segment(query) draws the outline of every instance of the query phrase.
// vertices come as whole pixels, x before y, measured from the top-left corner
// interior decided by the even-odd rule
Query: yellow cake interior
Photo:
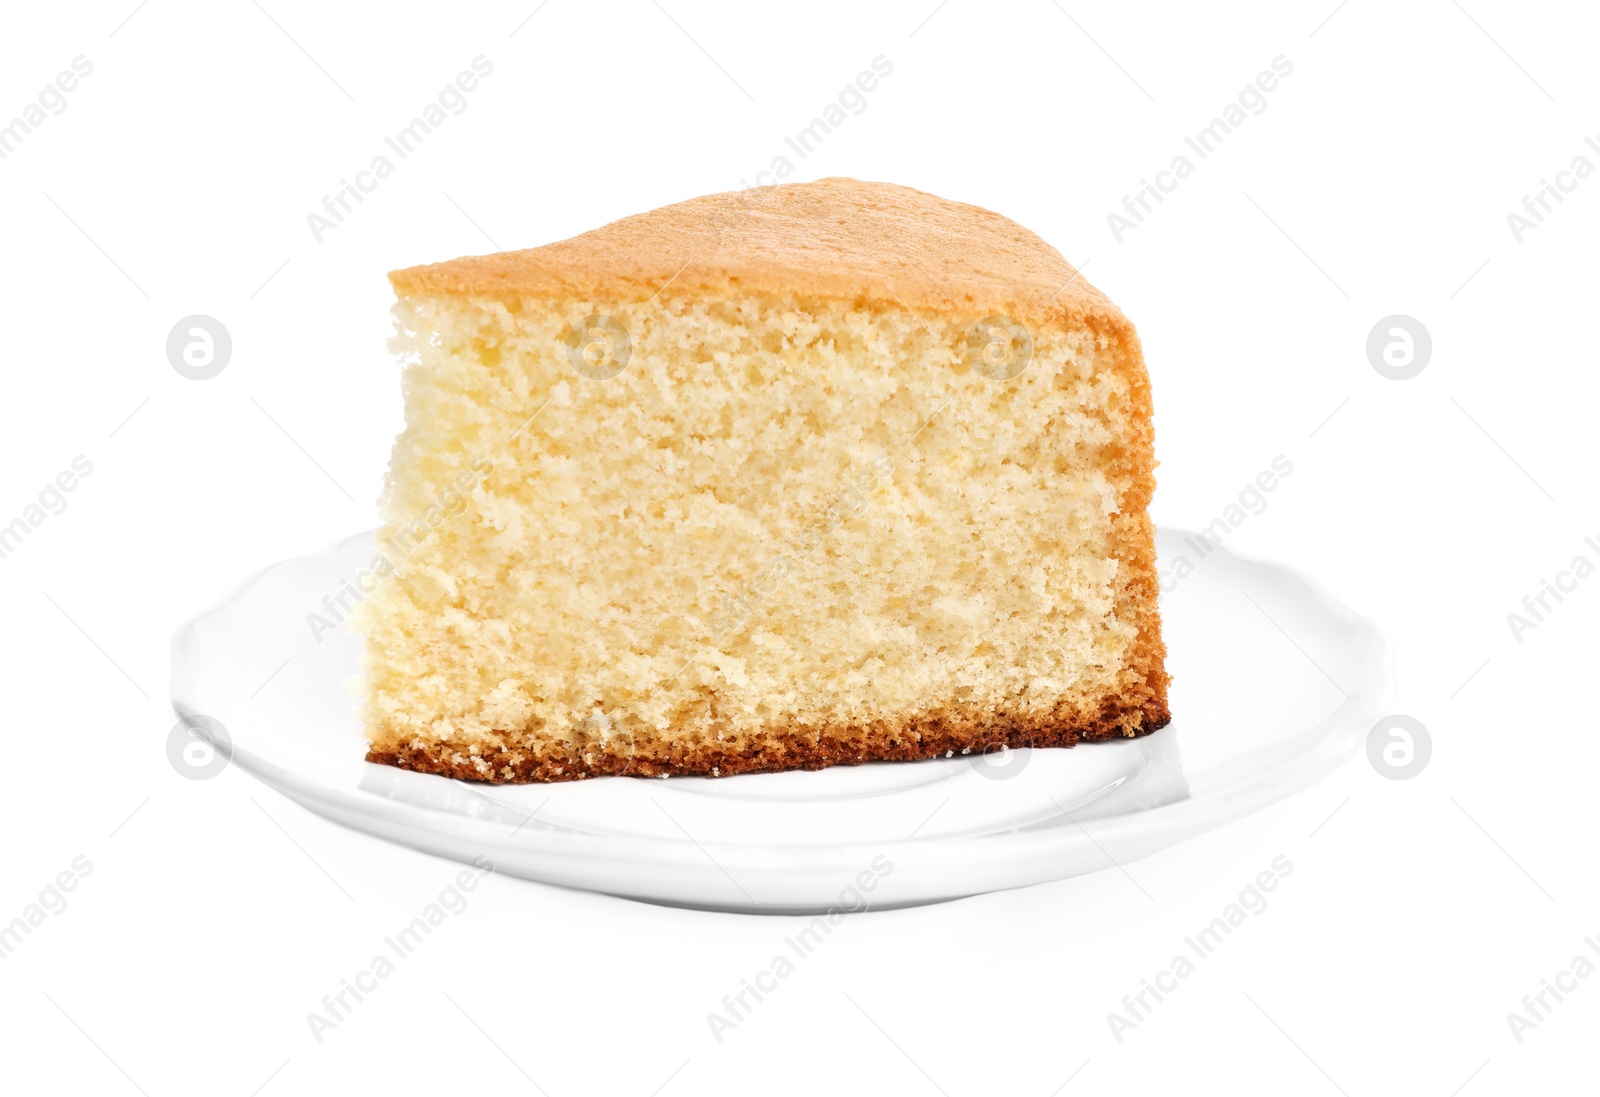
[[[375,758],[434,758],[434,770],[491,780],[726,770],[737,757],[807,762],[805,743],[827,743],[825,762],[887,755],[873,744],[946,731],[981,749],[988,729],[1079,728],[1134,735],[1166,720],[1149,551],[1148,400],[1135,342],[1094,328],[1037,324],[998,339],[1027,365],[994,369],[974,346],[974,319],[873,301],[775,296],[734,291],[624,302],[568,297],[444,294],[404,297],[396,308],[407,411],[383,498],[379,549],[393,568],[357,611],[366,642],[364,719]]]

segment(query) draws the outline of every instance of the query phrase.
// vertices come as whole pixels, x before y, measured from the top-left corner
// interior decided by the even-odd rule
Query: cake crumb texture
[[[1153,468],[1149,388],[1137,338],[1128,320],[1037,237],[995,214],[889,185],[833,180],[697,200],[543,248],[395,272],[406,413],[381,502],[380,577],[355,616],[364,641],[363,714],[373,761],[479,781],[563,780],[602,775],[728,774],[925,757],[1001,746],[1056,746],[1149,733],[1168,721],[1149,505]]]

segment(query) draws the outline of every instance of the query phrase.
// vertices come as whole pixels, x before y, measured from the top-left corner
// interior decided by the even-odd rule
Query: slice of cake
[[[1146,511],[1153,484],[1151,396],[1138,340],[1128,319],[1037,236],[998,214],[898,186],[833,179],[686,201],[539,248],[393,272],[406,409],[382,500],[380,580],[356,615],[365,642],[364,717],[372,761],[490,783],[799,769],[1138,736],[1168,723],[1152,531]]]

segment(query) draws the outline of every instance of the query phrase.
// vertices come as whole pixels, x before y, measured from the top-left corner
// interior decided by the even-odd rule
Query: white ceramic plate
[[[780,913],[902,906],[1039,883],[1123,864],[1256,810],[1322,779],[1354,751],[1387,702],[1390,679],[1387,645],[1377,627],[1342,607],[1318,585],[1279,565],[1244,560],[1181,532],[1162,530],[1157,547],[1167,586],[1160,605],[1172,676],[1170,727],[1138,740],[955,758],[720,778],[606,778],[548,785],[485,786],[366,763],[352,692],[358,645],[342,628],[315,637],[307,620],[374,556],[372,533],[358,535],[321,554],[275,564],[178,632],[173,645],[173,699],[180,717],[208,716],[226,728],[233,763],[313,811],[350,827],[467,863],[485,856],[504,874],[646,900],[711,909]]]

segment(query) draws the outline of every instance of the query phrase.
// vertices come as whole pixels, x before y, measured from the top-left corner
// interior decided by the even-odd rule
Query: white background
[[[1487,1],[1123,6],[1106,3],[725,4],[525,2],[352,8],[293,0],[15,6],[0,37],[0,121],[15,114],[79,54],[95,69],[0,166],[0,287],[8,363],[0,421],[0,521],[11,521],[79,454],[94,471],[0,568],[8,715],[0,777],[0,920],[9,920],[79,854],[94,864],[69,900],[0,964],[0,1074],[8,1091],[176,1094],[386,1092],[1119,1094],[1182,1091],[1477,1095],[1592,1089],[1600,978],[1589,978],[1519,1043],[1505,1018],[1600,935],[1593,686],[1600,578],[1591,579],[1518,643],[1505,617],[1600,534],[1594,475],[1597,175],[1518,243],[1505,216],[1600,137],[1599,22],[1591,8]],[[749,181],[878,54],[894,71],[790,179],[845,175],[899,182],[1002,211],[1050,240],[1140,326],[1156,395],[1161,523],[1207,523],[1278,453],[1296,470],[1235,538],[1236,549],[1292,562],[1390,630],[1397,658],[1397,707],[1431,729],[1433,760],[1414,780],[1385,781],[1359,756],[1320,786],[1127,868],[1050,885],[852,920],[738,1030],[714,1041],[705,1015],[769,961],[794,920],[673,910],[499,878],[320,1045],[304,1019],[452,877],[457,866],[326,823],[233,769],[206,783],[181,779],[164,756],[171,631],[261,566],[367,528],[401,407],[388,351],[389,268],[559,239],[624,215]],[[1119,1044],[1105,1016],[1280,853],[1296,866],[1271,903]],[[345,223],[317,243],[305,218],[480,53],[494,73]],[[1295,71],[1146,222],[1117,243],[1105,218],[1279,54]],[[216,380],[186,381],[165,360],[167,330],[194,312],[225,322],[235,354]],[[1365,360],[1367,331],[1394,312],[1427,324],[1435,354],[1416,380],[1386,381]],[[1252,667],[1238,666],[1237,704],[1251,704]]]

